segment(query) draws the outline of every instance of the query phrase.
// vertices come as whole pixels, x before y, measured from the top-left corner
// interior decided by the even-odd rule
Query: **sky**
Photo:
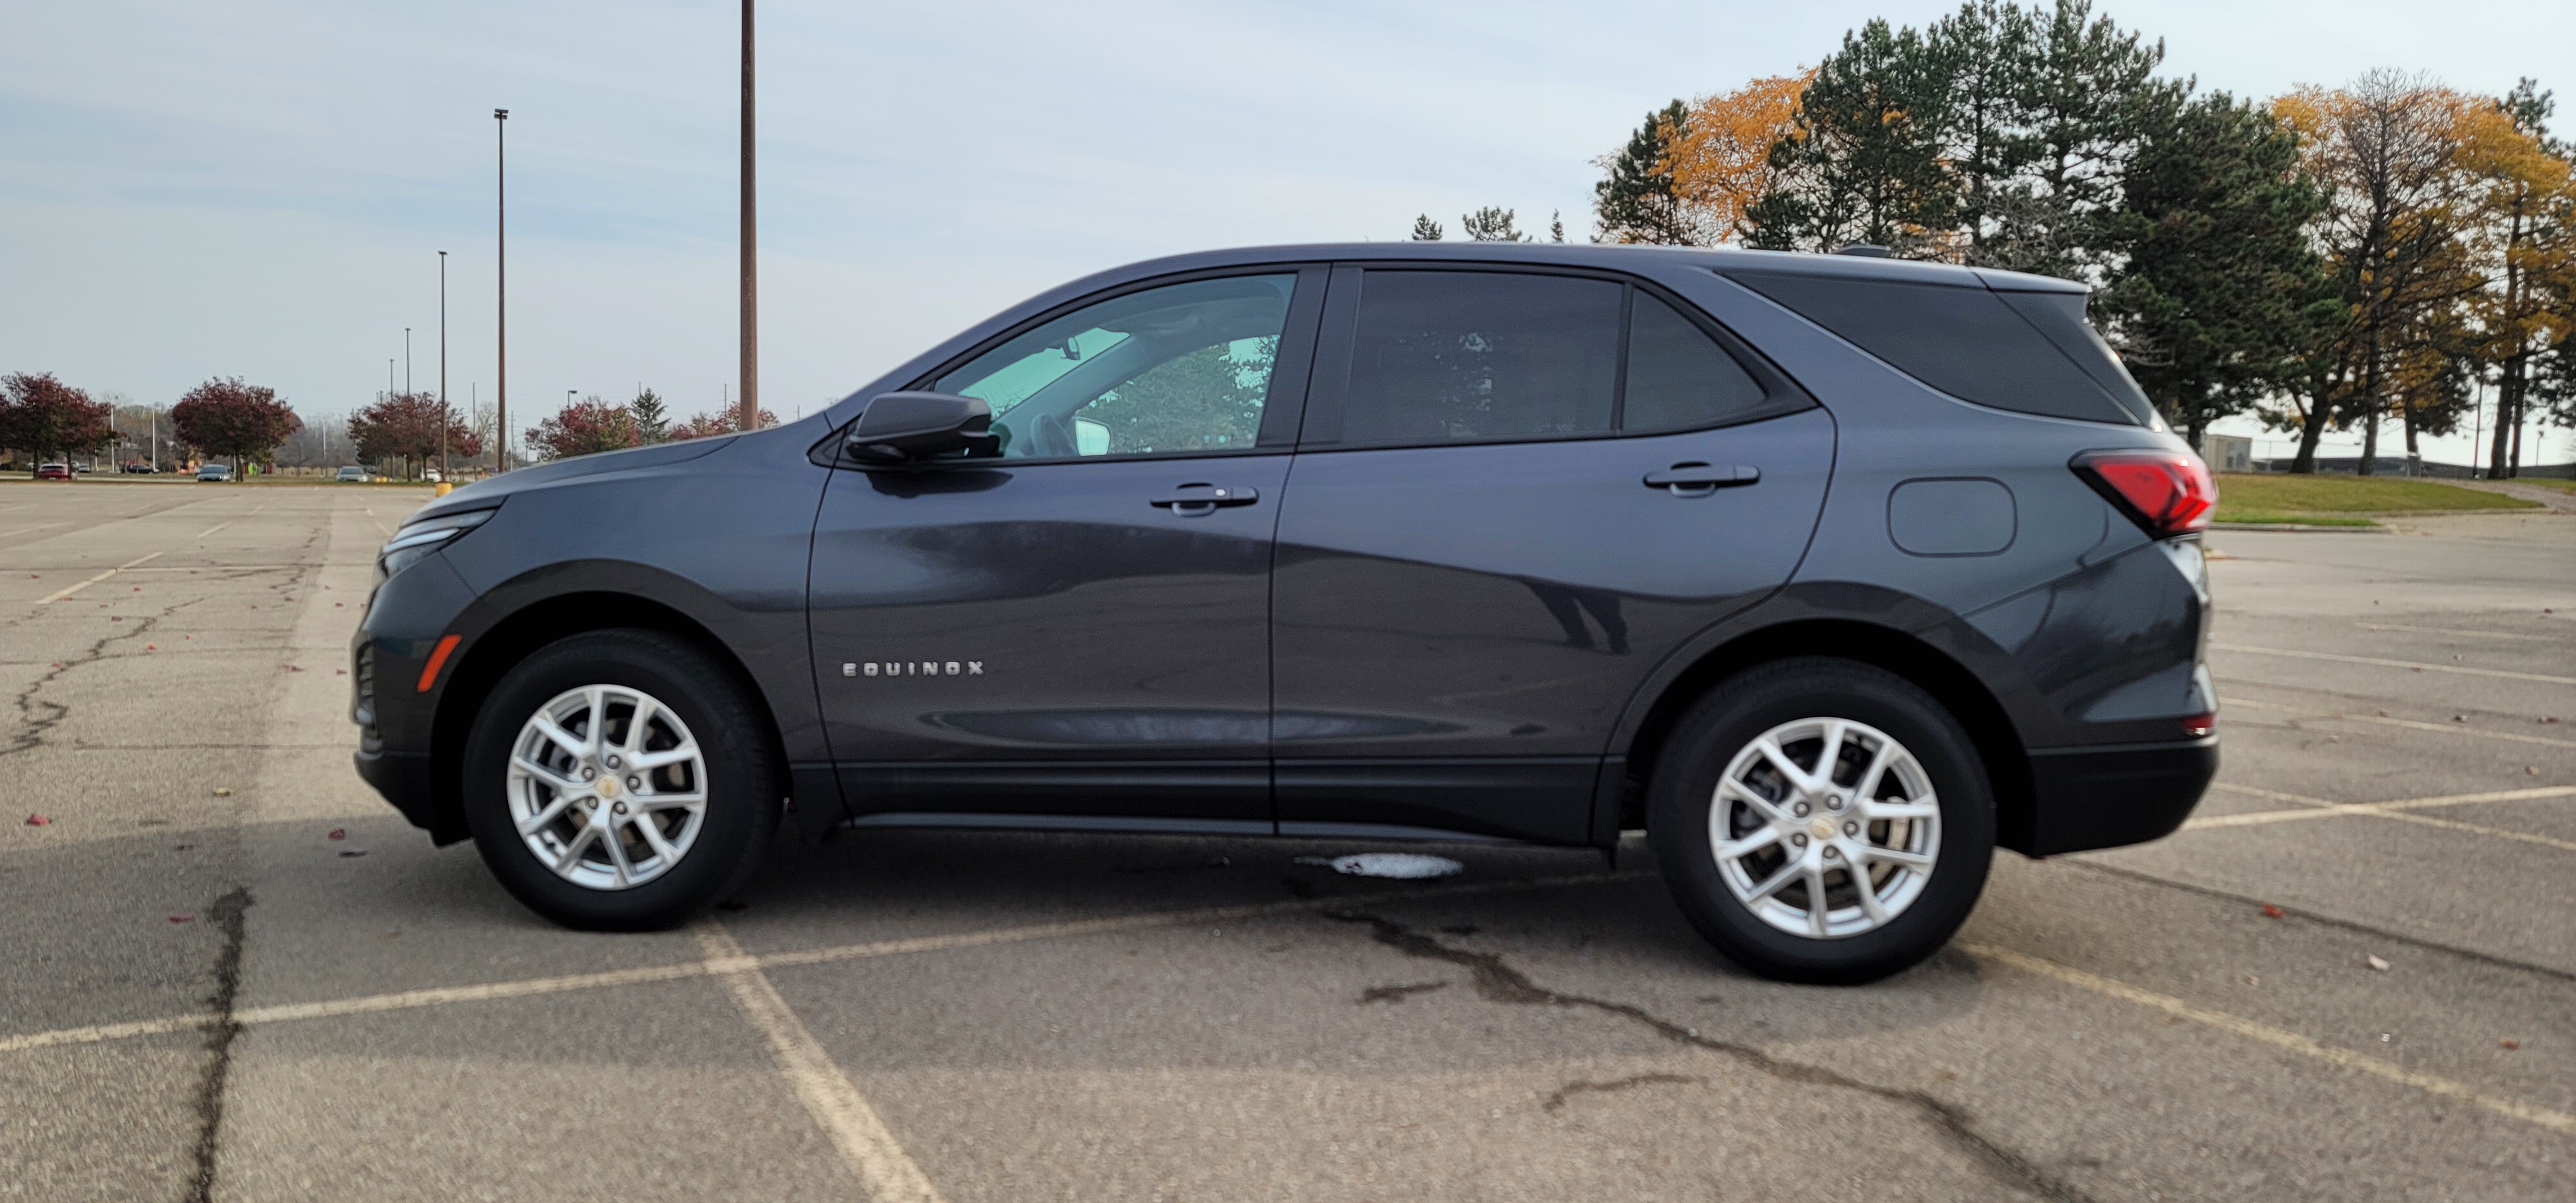
[[[649,384],[682,416],[717,408],[734,376],[739,7],[712,2],[378,4],[358,0],[89,1],[0,6],[0,372],[52,372],[94,393],[165,404],[207,377],[237,375],[275,388],[307,415],[346,413],[393,383],[439,387],[440,249],[446,257],[445,372],[451,400],[489,399],[495,384],[495,107],[507,107],[509,383],[515,429],[584,394],[620,400]],[[1136,259],[1228,245],[1402,237],[1425,211],[1458,234],[1458,214],[1487,203],[1515,209],[1528,232],[1561,211],[1571,240],[1587,237],[1595,167],[1654,107],[1813,63],[1867,18],[1920,26],[1955,3],[1402,2],[771,3],[759,12],[761,399],[784,418],[824,405],[965,325],[1063,280]],[[2395,67],[2489,94],[2528,74],[2568,96],[2562,131],[2576,128],[2576,7],[2563,0],[2454,0],[2432,21],[2422,0],[2175,0],[2098,7],[2166,46],[2166,73],[2248,96]],[[2548,437],[2547,459],[2569,458],[2563,432]]]

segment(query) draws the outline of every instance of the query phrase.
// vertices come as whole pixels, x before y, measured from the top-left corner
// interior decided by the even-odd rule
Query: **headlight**
[[[377,556],[378,580],[387,579],[486,521],[496,513],[494,507],[444,514],[403,526]]]

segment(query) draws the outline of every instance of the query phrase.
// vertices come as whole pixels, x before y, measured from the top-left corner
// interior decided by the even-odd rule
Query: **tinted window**
[[[1639,290],[1633,299],[1625,397],[1620,428],[1628,433],[1700,426],[1763,413],[1769,408],[1764,390],[1744,368],[1706,333],[1652,295]]]
[[[1623,286],[1603,280],[1512,273],[1372,271],[1364,275],[1340,441],[1347,443],[1416,443],[1607,432],[1612,428]]]
[[[1044,458],[1248,449],[1255,445],[1295,275],[1281,274],[1198,281],[1128,293],[1041,324],[935,380],[934,390],[982,398],[992,407],[1005,458]]]
[[[2134,411],[2072,357],[2062,345],[2021,314],[2005,296],[2036,300],[2046,294],[1998,294],[1981,287],[1955,287],[1857,279],[1747,272],[1729,277],[1817,323],[1927,384],[1962,399],[1999,408],[2058,417],[2137,424],[2146,406],[2141,396]],[[2111,353],[2094,338],[2084,352],[2108,358]],[[2081,326],[2080,316],[2059,318]]]

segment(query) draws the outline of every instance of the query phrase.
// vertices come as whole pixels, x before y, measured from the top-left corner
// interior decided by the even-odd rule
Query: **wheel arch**
[[[540,648],[559,639],[594,631],[614,629],[648,629],[688,641],[726,667],[759,711],[763,736],[782,781],[789,779],[789,765],[776,715],[765,692],[739,656],[709,628],[674,606],[630,593],[587,589],[544,597],[507,614],[472,639],[441,690],[432,721],[430,741],[431,836],[442,845],[470,838],[462,808],[464,748],[483,703],[509,669]]]
[[[1996,804],[1998,844],[2025,851],[2031,839],[2034,794],[2026,749],[2010,715],[1991,689],[1967,666],[1925,640],[1893,627],[1843,618],[1804,618],[1744,631],[1698,657],[1667,682],[1645,710],[1626,746],[1625,777],[1618,799],[1617,824],[1622,830],[1645,826],[1645,788],[1674,728],[1693,705],[1731,677],[1758,665],[1792,657],[1825,656],[1868,664],[1899,676],[1932,694],[1967,731],[1986,767]]]

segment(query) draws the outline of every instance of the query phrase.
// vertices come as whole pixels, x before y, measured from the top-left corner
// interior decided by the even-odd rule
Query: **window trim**
[[[1813,396],[1752,345],[1693,304],[1659,283],[1617,271],[1564,265],[1440,260],[1368,260],[1333,263],[1297,444],[1299,453],[1668,437],[1770,420],[1818,406]],[[1612,401],[1611,430],[1590,432],[1514,434],[1476,438],[1343,443],[1339,438],[1357,343],[1359,303],[1369,271],[1436,272],[1558,276],[1599,280],[1623,286]],[[1751,412],[1696,425],[1629,431],[1624,429],[1628,362],[1636,297],[1640,291],[1662,302],[1718,345],[1763,390],[1764,404]],[[1333,430],[1333,438],[1318,437],[1317,430]]]
[[[918,471],[928,469],[1010,470],[1017,467],[1061,464],[1210,459],[1291,453],[1310,387],[1316,344],[1317,320],[1324,306],[1331,265],[1308,260],[1264,264],[1238,264],[1138,279],[1088,294],[1042,311],[930,368],[900,387],[904,390],[928,389],[942,376],[1040,326],[1099,303],[1158,288],[1216,279],[1289,274],[1295,277],[1254,445],[1248,447],[1088,456],[944,459],[897,465],[859,464],[842,457],[838,465],[865,471]]]

